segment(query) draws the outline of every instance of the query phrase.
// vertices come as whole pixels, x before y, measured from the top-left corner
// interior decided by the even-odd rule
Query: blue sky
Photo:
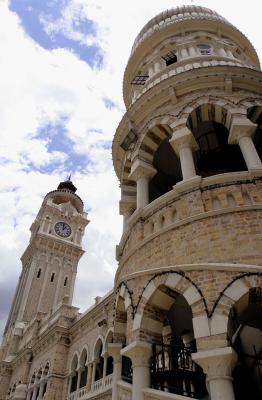
[[[56,30],[56,24],[63,19],[63,10],[69,2],[66,0],[52,0],[48,1],[38,0],[10,0],[10,10],[15,11],[20,18],[22,25],[26,33],[30,36],[41,46],[46,49],[64,48],[73,52],[82,60],[87,63],[92,67],[101,67],[103,62],[103,51],[96,42],[96,27],[95,22],[81,15],[80,11],[71,22],[71,30],[77,32],[83,37],[93,39],[94,43],[84,43],[78,40],[71,35],[69,30],[65,26],[60,30]],[[53,29],[49,30],[46,27],[51,24],[54,24]]]
[[[111,0],[0,0],[0,134],[1,138],[0,159],[0,206],[4,211],[1,216],[0,233],[1,237],[0,248],[0,333],[5,323],[13,294],[21,269],[20,258],[28,243],[30,226],[33,221],[45,194],[57,187],[58,183],[70,173],[88,212],[91,221],[86,230],[83,245],[86,252],[79,265],[74,302],[83,311],[93,303],[95,297],[112,288],[116,268],[115,245],[119,242],[122,221],[118,214],[119,184],[112,167],[111,142],[116,128],[124,112],[122,93],[122,78],[134,39],[145,23],[160,11],[178,5],[196,3],[189,0],[143,0],[123,1]],[[201,4],[215,10],[225,17],[247,35],[257,50],[261,60],[261,39],[257,32],[261,22],[262,4],[260,0],[250,0],[248,10],[245,2],[230,2],[226,0],[202,0]]]

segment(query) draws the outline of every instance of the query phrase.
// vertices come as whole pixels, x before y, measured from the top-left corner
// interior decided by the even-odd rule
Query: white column
[[[252,138],[257,128],[257,124],[252,123],[251,121],[244,117],[234,117],[232,120],[229,136],[228,140],[229,144],[234,144],[238,143],[240,147],[242,153],[247,166],[248,170],[255,170],[262,169],[262,164],[255,147]]]
[[[37,389],[39,388],[35,387],[33,393],[32,400],[36,400],[37,393]]]
[[[232,381],[232,370],[237,360],[237,356],[234,350],[230,347],[216,349],[198,352],[192,354],[193,360],[202,367],[204,371],[207,375],[207,386],[208,384],[211,400],[235,400]]]
[[[44,386],[46,382],[47,381],[41,381],[40,385],[40,389],[38,399],[41,400],[42,400],[44,388]]]
[[[196,46],[190,45],[189,50],[189,55],[192,56],[196,56],[197,55],[197,51],[195,47]]]
[[[96,365],[98,361],[98,359],[94,359],[93,362],[92,375],[91,388],[94,383],[95,381],[96,368]]]
[[[218,49],[218,52],[219,56],[223,57],[227,57],[227,54],[224,48],[222,47]]]
[[[155,175],[157,171],[149,164],[145,162],[138,159],[136,159],[133,163],[131,167],[131,172],[129,176],[129,179],[136,181],[137,185],[137,209],[139,209],[145,207],[149,202],[149,180]]]
[[[160,72],[162,64],[160,60],[157,60],[154,65],[154,67],[155,73],[156,73]]]
[[[122,348],[122,344],[120,343],[109,343],[108,346],[108,352],[113,358],[113,372],[112,393],[112,400],[118,400],[118,392],[117,383],[120,379],[121,381],[122,373],[122,357],[120,353],[120,352]]]
[[[105,379],[106,375],[107,366],[108,356],[108,352],[104,352],[102,355],[103,359],[104,359],[103,366],[103,379]]]
[[[151,64],[148,69],[148,71],[149,79],[154,73],[154,66],[155,65]]]
[[[179,129],[174,132],[171,139],[170,138],[170,143],[176,153],[180,159],[183,181],[196,177],[196,172],[194,163],[193,154],[193,150],[197,150],[198,146],[192,133],[187,127],[184,127]]]
[[[78,390],[80,387],[81,373],[84,369],[83,365],[82,367],[81,365],[77,370],[78,374],[77,379],[77,386],[76,390]]]
[[[188,53],[186,48],[184,47],[185,48],[181,48],[180,52],[181,50],[181,57],[183,58],[187,58],[188,57]]]
[[[119,211],[120,215],[123,215],[123,232],[127,229],[128,223],[127,225],[128,220],[132,214],[134,209],[136,208],[136,205],[133,200],[120,200],[119,205]]]
[[[132,396],[132,400],[144,400],[143,389],[150,387],[150,363],[152,351],[152,346],[148,343],[140,341],[136,341],[121,350],[121,354],[128,357],[132,360],[133,375]]]
[[[88,369],[87,376],[87,384],[86,386],[88,391],[92,390],[91,389],[92,383],[92,371],[93,363],[91,362],[90,361],[87,365]]]

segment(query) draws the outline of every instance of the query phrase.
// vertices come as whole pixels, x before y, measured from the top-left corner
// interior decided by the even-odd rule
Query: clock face
[[[60,236],[63,237],[68,237],[70,236],[72,231],[70,226],[67,223],[63,222],[57,222],[54,227],[55,233]]]

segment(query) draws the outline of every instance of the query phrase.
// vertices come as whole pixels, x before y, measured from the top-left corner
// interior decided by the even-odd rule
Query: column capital
[[[231,144],[237,144],[242,137],[252,137],[254,134],[257,128],[257,124],[253,123],[249,119],[245,117],[233,116],[231,124],[231,126],[228,139],[228,143]]]
[[[128,200],[120,200],[119,203],[119,211],[120,215],[123,215],[127,213],[127,212],[131,212],[132,210],[136,208],[136,198]]]
[[[121,350],[121,355],[129,357],[132,361],[133,367],[138,367],[142,366],[146,367],[149,366],[152,353],[152,345],[146,342],[140,341],[135,341],[130,344]]]
[[[121,353],[120,353],[122,349],[122,343],[109,343],[108,346],[108,354],[113,357],[115,363],[121,362]]]
[[[149,164],[141,160],[137,159],[135,159],[131,167],[131,171],[129,175],[129,179],[136,181],[141,178],[152,178],[156,173],[157,172],[155,168]]]
[[[198,145],[196,141],[192,132],[186,127],[180,127],[180,128],[174,131],[170,140],[169,141],[174,150],[178,156],[179,158],[180,154],[180,150],[184,148],[190,148],[194,151],[199,149]]]
[[[209,382],[220,378],[227,379],[231,380],[232,371],[237,361],[237,354],[232,347],[225,347],[223,348],[219,348],[212,350],[201,351],[196,353],[193,353],[192,356],[193,361],[200,365],[203,369],[206,374],[207,374]]]

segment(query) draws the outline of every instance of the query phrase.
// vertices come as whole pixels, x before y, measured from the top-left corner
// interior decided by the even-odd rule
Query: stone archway
[[[200,292],[194,284],[182,274],[170,272],[166,274],[160,274],[151,279],[142,294],[140,300],[134,320],[133,329],[136,333],[136,339],[148,343],[152,345],[151,380],[153,388],[190,397],[202,398],[206,395],[205,378],[203,372],[192,360],[191,354],[196,351],[195,329],[199,336],[199,330],[206,330],[205,334],[209,336],[209,330],[207,318],[205,310],[205,305],[201,296]],[[198,310],[197,315],[193,316],[197,308]]]

